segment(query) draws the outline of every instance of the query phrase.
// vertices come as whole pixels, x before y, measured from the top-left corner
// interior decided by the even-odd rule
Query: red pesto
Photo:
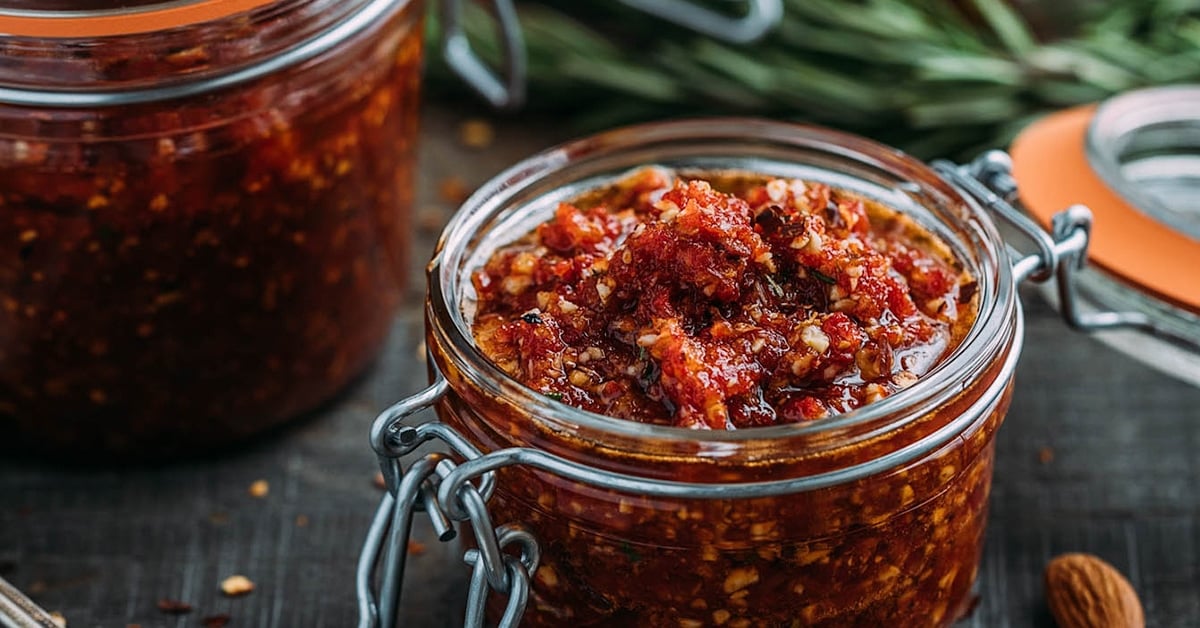
[[[975,283],[936,237],[896,210],[824,184],[735,173],[707,173],[707,180],[678,178],[660,169],[646,168],[613,185],[560,205],[553,217],[520,240],[498,250],[473,279],[479,299],[473,332],[484,353],[515,379],[563,402],[605,415],[644,422],[702,429],[735,429],[811,420],[847,412],[913,384],[956,345],[973,321]]]

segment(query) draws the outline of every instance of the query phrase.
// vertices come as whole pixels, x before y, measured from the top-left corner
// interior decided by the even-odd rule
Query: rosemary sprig
[[[670,116],[711,113],[757,114],[822,123],[873,136],[922,156],[963,157],[982,148],[1003,145],[1033,117],[1053,109],[1093,101],[1137,86],[1200,80],[1200,0],[1112,0],[1102,3],[1078,3],[1072,32],[1064,37],[1041,37],[1017,7],[1032,4],[1007,0],[787,0],[783,22],[769,37],[749,47],[733,46],[669,26],[615,3],[585,3],[545,0],[518,6],[529,54],[531,109],[566,114],[582,128]],[[498,59],[498,43],[491,17],[470,2],[464,27],[483,56]],[[437,89],[463,89],[432,54],[428,81]],[[430,26],[430,43],[436,46],[436,26]]]

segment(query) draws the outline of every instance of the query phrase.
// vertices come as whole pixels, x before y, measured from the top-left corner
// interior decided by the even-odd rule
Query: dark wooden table
[[[566,129],[543,121],[509,121],[497,124],[495,141],[486,149],[465,148],[458,139],[459,124],[470,114],[430,104],[425,117],[421,189],[408,303],[378,364],[339,399],[303,422],[226,457],[137,470],[62,470],[53,463],[0,461],[0,573],[47,608],[61,612],[73,627],[198,626],[203,616],[228,613],[234,626],[276,627],[351,626],[356,620],[353,574],[359,549],[380,494],[372,480],[376,466],[367,443],[367,429],[379,409],[420,388],[426,378],[419,354],[423,282],[419,274],[450,207],[438,190],[455,174],[470,188],[522,156],[565,138]],[[1041,572],[1049,557],[1062,552],[1083,551],[1100,554],[1127,575],[1141,596],[1151,626],[1200,627],[1200,392],[1132,361],[1092,339],[1070,333],[1034,293],[1025,292],[1028,325],[1013,407],[1000,433],[986,553],[979,576],[980,603],[965,626],[1052,626],[1043,598]],[[414,628],[460,626],[466,575],[457,545],[437,543],[426,525],[416,529],[427,550],[411,559],[403,626]],[[219,581],[238,572],[258,585],[253,594],[233,600],[219,594]],[[160,597],[184,600],[196,609],[189,615],[167,616],[155,608]],[[269,495],[256,499],[246,491],[259,478],[269,482]]]

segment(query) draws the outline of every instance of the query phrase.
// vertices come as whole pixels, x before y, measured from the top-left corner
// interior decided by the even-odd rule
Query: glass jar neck
[[[0,41],[0,102],[22,105],[71,107],[117,105],[168,99],[244,82],[317,56],[412,0],[205,0],[137,4],[119,9],[87,10],[94,2],[59,2],[54,9],[24,10],[21,3],[10,0],[0,7],[0,30],[9,34]]]

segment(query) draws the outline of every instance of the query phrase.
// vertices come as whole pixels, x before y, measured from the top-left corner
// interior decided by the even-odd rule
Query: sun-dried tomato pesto
[[[421,54],[420,2],[398,2],[380,20],[303,64],[282,67],[261,78],[185,97],[108,107],[0,106],[0,442],[7,446],[54,448],[73,456],[161,457],[243,439],[325,401],[364,368],[381,347],[399,299],[406,267],[408,218],[412,197]],[[254,64],[323,30],[321,2],[281,3],[252,19],[244,15],[190,29],[98,40],[87,46],[13,38],[0,42],[0,83],[60,71],[53,79],[110,85],[180,83]]]
[[[559,205],[553,217],[524,238],[498,250],[473,277],[478,300],[473,332],[483,352],[514,378],[551,397],[597,413],[644,422],[707,429],[732,429],[806,421],[845,412],[885,397],[914,383],[954,347],[973,321],[974,282],[937,238],[902,213],[860,196],[819,183],[732,173],[679,177],[660,169],[643,169],[613,185]]]

